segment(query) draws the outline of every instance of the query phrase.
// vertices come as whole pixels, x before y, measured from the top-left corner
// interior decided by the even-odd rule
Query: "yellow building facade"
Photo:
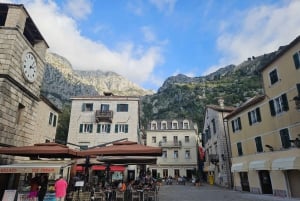
[[[300,197],[300,189],[296,187],[300,185],[300,109],[299,105],[300,89],[300,37],[298,37],[288,45],[282,48],[276,56],[268,63],[260,69],[262,76],[264,90],[265,94],[253,98],[225,117],[228,123],[228,128],[232,151],[232,165],[231,170],[233,173],[234,187],[236,190],[247,191],[260,194],[272,194],[276,196],[291,197]]]

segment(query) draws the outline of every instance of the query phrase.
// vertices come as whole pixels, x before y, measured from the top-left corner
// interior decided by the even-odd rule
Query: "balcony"
[[[171,148],[180,148],[182,145],[181,141],[160,141],[159,144],[160,147]]]
[[[96,110],[95,115],[95,119],[96,123],[101,122],[110,122],[111,124],[113,116],[113,111],[110,110],[106,111]]]

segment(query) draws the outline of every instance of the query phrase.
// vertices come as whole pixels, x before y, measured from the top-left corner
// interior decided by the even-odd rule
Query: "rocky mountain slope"
[[[117,95],[125,95],[142,96],[146,95],[153,94],[153,92],[148,90],[143,89],[136,84],[113,72],[91,71],[82,71],[74,70],[70,62],[65,58],[54,53],[47,53],[46,58],[46,65],[43,82],[42,88],[41,90],[43,95],[44,95],[56,105],[61,108],[66,103],[70,102],[70,97],[75,96],[92,96],[96,95],[103,94],[103,92],[111,92]]]

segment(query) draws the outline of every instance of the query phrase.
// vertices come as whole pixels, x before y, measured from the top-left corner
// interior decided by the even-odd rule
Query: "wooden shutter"
[[[261,118],[260,109],[258,108],[256,108],[257,121],[260,122],[261,122]]]
[[[284,111],[288,111],[289,109],[288,101],[287,96],[286,94],[282,94],[281,99],[282,97],[283,105],[283,109]]]
[[[90,127],[89,132],[90,133],[94,132],[93,131],[93,123],[92,125],[91,123],[89,129]]]
[[[241,120],[239,116],[238,118],[238,121],[239,129],[242,130]]]
[[[80,124],[79,133],[82,133],[83,131],[83,124]]]
[[[249,125],[252,125],[251,112],[248,112],[248,115]]]
[[[56,125],[57,117],[58,116],[54,115],[53,123],[53,127],[57,126]]]
[[[299,53],[298,52],[294,54],[293,57],[294,62],[296,70],[297,69],[299,69],[300,67]]]
[[[128,124],[126,124],[125,127],[125,133],[128,133]]]
[[[115,133],[118,133],[118,124],[116,124],[115,127]]]
[[[232,127],[233,132],[235,132],[234,121],[234,120],[231,121]]]
[[[274,100],[270,100],[269,103],[271,116],[275,116],[276,114],[274,104]]]
[[[111,125],[109,123],[107,126],[107,133],[110,133]]]
[[[97,131],[95,132],[100,133],[101,124],[97,124]]]

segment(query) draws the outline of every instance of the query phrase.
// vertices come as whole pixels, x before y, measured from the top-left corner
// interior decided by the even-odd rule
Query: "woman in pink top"
[[[55,182],[56,200],[59,201],[64,201],[65,197],[66,197],[66,193],[68,184],[67,183],[63,178],[61,175],[60,178]]]

